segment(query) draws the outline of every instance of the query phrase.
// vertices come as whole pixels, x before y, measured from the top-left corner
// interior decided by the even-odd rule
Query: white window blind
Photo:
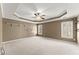
[[[79,43],[79,21],[77,24],[77,39]]]
[[[38,25],[38,34],[41,35],[42,35],[42,25]]]
[[[61,22],[61,37],[64,38],[73,38],[73,21],[63,21],[65,22]]]

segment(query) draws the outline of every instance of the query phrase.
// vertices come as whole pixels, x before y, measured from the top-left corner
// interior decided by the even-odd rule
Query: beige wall
[[[0,43],[1,45],[2,37],[2,23],[0,19]]]
[[[43,25],[43,36],[48,37],[54,38],[57,39],[62,39],[71,40],[69,41],[73,40],[71,41],[76,41],[76,31],[74,30],[73,32],[74,36],[73,34],[73,39],[68,38],[70,39],[66,38],[61,38],[61,24],[62,20],[58,21],[49,22],[41,25]],[[67,19],[63,21],[75,21],[77,19],[71,18],[73,19]],[[76,29],[75,27],[75,23],[73,28]]]
[[[36,26],[34,24],[23,22],[12,20],[7,19],[3,19],[3,41],[7,41],[16,39],[20,38],[31,37],[29,36],[34,36],[33,30],[33,26]]]
[[[2,41],[2,21],[1,10],[1,5],[0,8],[0,45]]]
[[[54,38],[59,39],[60,37],[61,26],[60,21],[53,21],[55,22],[51,22],[43,24],[43,36],[50,37]]]
[[[74,33],[73,38],[76,42],[78,42],[77,37],[77,17],[73,19],[73,35]]]
[[[20,38],[31,37],[29,36],[34,36],[33,27],[36,25],[29,23],[23,22],[12,20],[7,19],[3,19],[3,41],[7,41],[16,39]],[[61,37],[61,22],[63,21],[52,21],[54,22],[50,22],[42,24],[43,26],[43,35],[41,36],[49,37],[57,39],[64,39],[62,38]],[[74,31],[74,35],[75,34],[73,37],[75,37],[72,39],[76,39],[76,35],[76,31]],[[76,27],[75,23],[75,19],[73,19],[70,21],[74,20],[74,30],[76,29],[75,26]],[[67,20],[66,19],[66,21],[67,21]],[[66,39],[66,38],[65,37],[65,39]]]

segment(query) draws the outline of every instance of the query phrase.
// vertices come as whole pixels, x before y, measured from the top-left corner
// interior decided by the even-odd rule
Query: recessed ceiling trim
[[[63,13],[59,14],[59,15],[48,19],[40,20],[38,21],[38,19],[36,20],[26,19],[25,17],[21,16],[16,12],[13,14],[16,16],[21,19],[22,19],[34,22],[39,22],[48,21],[50,20],[59,18],[67,14],[67,11],[63,11]]]
[[[75,15],[73,16],[64,18],[60,19],[60,18],[47,21],[39,22],[37,22],[29,21],[29,23],[38,24],[49,23],[47,22],[59,21],[69,19],[77,17],[79,17],[79,15]],[[16,19],[6,18],[5,17],[2,19],[7,19],[14,20]],[[15,20],[18,21],[22,21],[20,20]],[[23,22],[27,22],[28,21],[23,21]]]
[[[50,22],[57,21],[65,20],[74,18],[79,17],[79,14],[69,17],[62,18],[52,19],[48,21],[38,22],[38,24],[46,23]]]

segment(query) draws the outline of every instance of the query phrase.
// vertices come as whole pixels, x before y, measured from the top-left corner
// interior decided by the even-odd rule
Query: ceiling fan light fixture
[[[42,16],[46,16],[44,15],[40,15],[40,13],[34,13],[35,17],[37,21],[40,21],[46,19]]]
[[[36,19],[38,20],[42,20],[40,16],[37,16]]]

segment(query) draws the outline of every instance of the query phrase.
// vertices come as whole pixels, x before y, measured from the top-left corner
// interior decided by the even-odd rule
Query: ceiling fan
[[[34,13],[34,17],[31,18],[35,18],[40,21],[40,20],[44,20],[46,15],[44,14],[42,14],[38,12],[36,13]]]

